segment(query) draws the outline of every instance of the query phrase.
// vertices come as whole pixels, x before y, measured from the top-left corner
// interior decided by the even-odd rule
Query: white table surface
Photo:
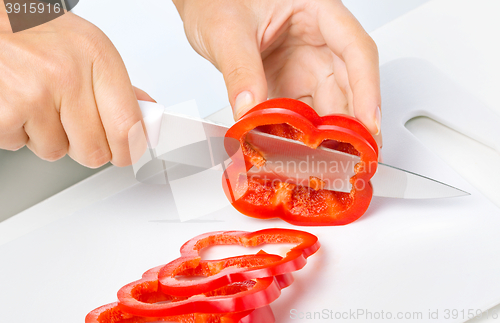
[[[164,51],[161,44],[151,45],[151,36],[139,38],[132,24],[122,24],[110,20],[120,17],[130,18],[132,10],[124,8],[126,1],[121,1],[121,8],[113,8],[115,14],[111,15],[111,1],[96,1],[88,0],[82,2],[76,11],[84,17],[94,22],[108,34],[122,54],[135,84],[150,91],[155,98],[166,105],[180,102],[196,97],[200,97],[202,112],[206,115],[227,104],[225,94],[221,89],[221,83],[202,92],[170,93],[164,90],[187,81],[185,76],[182,80],[169,78],[164,72],[174,68],[172,66],[163,66],[160,72],[151,73],[152,67],[148,62],[158,62],[158,59],[147,60]],[[4,244],[65,216],[134,185],[136,181],[130,168],[121,168],[111,167],[15,216],[0,223],[0,245]],[[500,193],[495,185],[500,179],[500,171],[488,165],[500,165],[500,158],[497,152],[477,142],[427,119],[417,119],[406,126],[429,147],[438,151],[440,156],[495,203],[500,207]],[[168,31],[160,31],[162,19],[178,19],[170,3],[159,5],[164,11],[145,6],[139,12],[149,19],[140,22],[147,25],[144,30],[149,28],[163,34],[164,40],[168,43]],[[207,80],[221,79],[216,70],[193,53],[185,57],[198,75],[205,75]],[[473,90],[500,114],[500,103],[479,87],[471,86]],[[398,54],[383,51],[386,47],[379,45],[381,52],[381,62],[386,62]],[[454,66],[443,59],[436,65],[453,72]],[[400,23],[406,19],[411,21],[411,13],[400,18],[394,23]],[[375,38],[385,31],[383,27],[373,34]],[[181,52],[192,52],[186,43]],[[473,322],[500,321],[490,318],[489,320],[481,319]],[[441,1],[435,0],[424,5],[432,6]],[[102,13],[92,9],[98,6],[102,8]],[[346,1],[347,5],[355,5],[354,1]],[[129,1],[130,4],[138,5],[139,1]],[[380,22],[371,25],[381,26]],[[361,8],[352,8],[353,12]],[[197,86],[202,89],[201,82]],[[176,75],[175,69],[171,72]]]

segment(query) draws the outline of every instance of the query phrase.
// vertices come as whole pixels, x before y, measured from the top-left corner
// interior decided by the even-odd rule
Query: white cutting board
[[[422,319],[395,320],[407,322],[464,322],[463,318],[445,319],[445,309],[486,309],[500,302],[500,210],[466,182],[405,129],[404,123],[413,116],[427,114],[498,148],[500,144],[498,132],[499,117],[482,103],[486,96],[450,78],[450,73],[425,60],[406,59],[393,61],[397,55],[381,67],[384,110],[384,158],[387,163],[435,178],[469,191],[472,195],[464,198],[433,201],[412,201],[375,198],[368,212],[358,222],[342,227],[308,227],[304,229],[317,235],[322,243],[320,251],[310,259],[308,265],[295,275],[296,280],[273,305],[278,322],[296,322],[290,318],[290,309],[298,312],[331,311],[340,313],[361,310],[377,313],[422,312]],[[116,292],[122,285],[139,278],[143,271],[178,257],[178,249],[183,242],[200,233],[215,230],[254,230],[270,227],[293,227],[280,220],[263,221],[244,217],[230,207],[191,223],[178,223],[166,186],[139,184],[121,193],[0,247],[0,322],[82,322],[86,313],[99,305],[114,301]],[[430,53],[434,42],[445,37],[439,33],[438,22],[427,18],[446,8],[450,2],[436,1],[383,28],[382,33],[374,33],[383,58],[390,45],[383,42],[387,37],[428,31],[428,43],[405,44],[409,46],[429,46]],[[341,319],[346,322],[380,322],[381,319],[364,319]],[[439,310],[440,319],[428,320],[428,312]],[[473,26],[475,22],[459,20],[461,24]],[[424,29],[415,24],[423,21],[427,24]],[[405,18],[414,21],[415,25],[404,23]],[[317,319],[308,321],[333,321]]]

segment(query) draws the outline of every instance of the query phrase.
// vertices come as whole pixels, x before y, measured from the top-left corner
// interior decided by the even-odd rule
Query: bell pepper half
[[[270,306],[266,306],[251,310],[241,312],[216,314],[203,314],[197,313],[174,316],[158,317],[147,317],[132,315],[122,310],[119,306],[118,302],[114,302],[100,307],[90,312],[85,319],[85,323],[136,323],[159,322],[199,323],[250,323],[254,322],[265,323],[275,323],[275,318]]]
[[[373,190],[369,181],[376,171],[378,158],[378,145],[364,125],[354,118],[344,115],[331,115],[320,117],[309,105],[297,100],[282,98],[266,101],[256,106],[248,112],[226,132],[226,137],[239,140],[244,157],[244,162],[233,158],[232,163],[225,171],[222,181],[226,195],[236,209],[246,215],[262,219],[279,218],[296,225],[343,225],[353,222],[365,213],[371,201]],[[309,187],[285,182],[265,180],[254,176],[241,176],[241,169],[248,171],[252,166],[261,167],[266,164],[265,157],[252,147],[251,142],[246,141],[246,134],[253,129],[263,132],[301,142],[312,148],[316,148],[321,145],[360,157],[360,162],[354,166],[355,175],[349,179],[353,189],[347,193],[322,189],[322,180],[310,177]]]
[[[118,305],[121,310],[127,313],[138,316],[153,317],[175,316],[193,313],[221,313],[240,312],[266,306],[278,298],[281,293],[280,284],[277,280],[291,281],[288,273],[277,277],[269,277],[233,283],[205,293],[188,297],[176,296],[162,292],[158,282],[158,274],[163,265],[149,270],[143,274],[142,279],[124,286],[118,292]]]
[[[308,257],[317,251],[320,245],[316,236],[303,231],[277,228],[273,229],[266,229],[254,232],[236,231],[227,231],[213,232],[200,235],[186,242],[181,248],[181,257],[166,265],[159,272],[158,279],[163,292],[171,295],[188,296],[204,293],[235,282],[240,282],[252,279],[282,275],[296,271],[304,267]],[[216,245],[239,245],[247,247],[253,247],[266,243],[288,243],[297,244],[284,257],[266,254],[262,251],[255,255],[251,255],[228,258],[220,260],[202,261],[199,253],[205,248]],[[196,276],[195,280],[184,279],[179,281],[175,276]]]

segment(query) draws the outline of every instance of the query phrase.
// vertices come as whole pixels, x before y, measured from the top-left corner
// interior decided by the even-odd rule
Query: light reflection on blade
[[[374,196],[378,196],[395,198],[414,199],[429,199],[440,198],[457,197],[471,195],[469,193],[454,187],[418,174],[403,170],[393,166],[380,163],[375,175],[372,177],[371,182],[374,189]]]

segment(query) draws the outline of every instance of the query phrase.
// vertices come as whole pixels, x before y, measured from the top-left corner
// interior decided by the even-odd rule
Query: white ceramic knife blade
[[[247,134],[247,141],[266,159],[266,164],[260,168],[254,167],[248,172],[248,176],[255,176],[272,180],[277,179],[295,184],[309,186],[311,176],[320,179],[323,183],[323,188],[336,191],[349,192],[352,186],[349,180],[355,173],[354,166],[360,161],[360,157],[321,146],[316,149],[311,148],[300,142],[260,132],[253,130]],[[162,117],[161,128],[171,130],[162,134],[160,141],[168,142],[167,146],[178,147],[168,152],[158,155],[162,160],[200,169],[209,169],[230,158],[223,144],[229,142],[224,140],[224,136],[229,127],[201,119],[165,112]],[[469,195],[467,192],[430,178],[381,163],[376,163],[377,170],[371,181],[375,196],[410,199],[422,199],[455,197]],[[157,130],[151,131],[146,123],[148,135],[158,137]],[[200,140],[200,128],[205,133],[205,140]],[[235,140],[229,144],[233,146],[240,144]],[[183,144],[178,146],[178,140],[182,140]],[[193,142],[186,146],[185,142]]]
[[[322,180],[324,184],[323,188],[336,191],[349,192],[352,186],[349,180],[355,173],[353,168],[361,159],[357,156],[320,146],[316,149],[311,148],[300,142],[252,130],[247,136],[247,140],[255,149],[261,153],[266,161],[265,165],[259,169],[254,167],[248,172],[252,176],[266,177],[271,180],[276,179],[302,185],[308,185],[311,176]],[[377,170],[371,181],[375,196],[411,199],[421,199],[455,197],[469,195],[469,193],[432,179],[382,163],[376,163]],[[369,168],[375,165],[368,165]]]

